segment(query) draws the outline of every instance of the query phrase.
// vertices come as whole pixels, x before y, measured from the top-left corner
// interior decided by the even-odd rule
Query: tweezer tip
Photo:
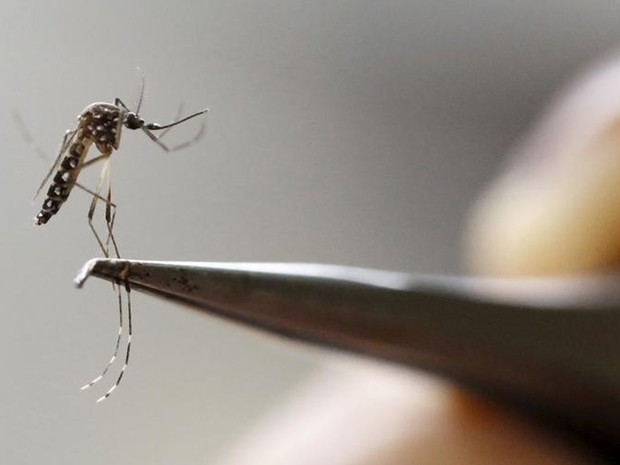
[[[97,263],[105,259],[96,258],[98,259],[92,259],[85,263],[78,273],[74,279],[74,283],[78,288],[82,288],[85,282],[91,274]]]
[[[74,283],[78,288],[82,288],[86,280],[92,275],[100,277],[104,277],[114,282],[122,282],[126,280],[131,261],[122,259],[98,258],[88,260],[80,270],[74,279]]]

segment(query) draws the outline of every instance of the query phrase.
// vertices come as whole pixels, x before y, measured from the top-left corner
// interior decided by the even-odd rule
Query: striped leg
[[[105,256],[109,258],[109,246],[112,242],[116,257],[120,259],[120,253],[113,234],[113,229],[116,213],[117,206],[111,199],[111,184],[108,170],[107,177],[108,183],[107,196],[105,197],[101,196],[98,192],[95,192],[76,182],[76,186],[93,196],[93,200],[97,199],[104,202],[106,206],[105,216],[108,233],[106,238],[105,245],[102,249]],[[101,161],[107,161],[110,155],[108,154],[96,156],[87,161],[82,165],[82,169],[93,165]],[[93,230],[100,246],[101,247],[103,243],[100,239],[97,233]],[[93,209],[93,216],[94,214],[94,207],[91,202],[91,209]],[[93,228],[92,223],[89,221],[92,230]],[[105,167],[104,167],[104,169],[110,169]]]
[[[101,380],[108,372],[110,368],[117,358],[123,333],[123,313],[122,290],[120,286],[117,287],[113,286],[117,290],[118,296],[119,322],[119,327],[118,334],[113,354],[108,363],[105,367],[101,374],[88,383],[81,387],[81,390],[86,390]],[[81,185],[76,183],[76,186],[84,190],[93,196],[93,202],[102,201],[106,204],[106,221],[108,228],[109,235],[105,245],[102,249],[108,257],[108,244],[109,238],[112,233],[112,229],[116,206],[111,200],[109,185],[107,198],[102,196],[98,193],[100,186],[97,191],[93,191]],[[89,224],[94,231],[91,219],[94,214],[94,209],[91,202],[91,211],[89,211]],[[102,245],[99,236],[95,233],[100,246]],[[113,244],[118,255],[118,250],[114,240]]]
[[[111,366],[115,361],[117,357],[119,349],[122,336],[123,328],[123,308],[121,292],[120,285],[117,290],[118,290],[118,297],[119,319],[119,329],[114,351],[112,356],[108,363],[104,369],[101,374],[88,383],[81,387],[81,390],[85,390],[89,388],[98,382],[106,375],[109,370]]]
[[[113,233],[113,227],[116,211],[116,206],[111,199],[111,191],[109,171],[109,154],[96,157],[87,163],[91,166],[93,162],[104,161],[98,185],[95,192],[79,184],[75,185],[93,196],[88,214],[88,219],[89,225],[102,251],[106,257],[109,257],[109,244],[111,242],[117,257],[120,258],[120,254]],[[117,359],[121,343],[123,331],[123,312],[122,289],[120,285],[116,288],[118,295],[119,321],[119,327],[118,334],[113,354],[101,374],[88,383],[82,386],[81,390],[85,390],[97,383],[107,374],[111,366]],[[105,202],[105,217],[108,235],[104,243],[94,227],[93,220],[96,207],[98,202]],[[131,339],[131,313],[128,286],[126,287],[128,306],[129,330],[129,335],[127,343],[127,353],[125,359],[125,363],[122,369],[123,374],[128,362]],[[100,193],[103,185],[107,180],[107,193],[104,198]],[[112,392],[109,391],[100,401],[107,397]],[[118,385],[118,379],[113,388]]]
[[[107,251],[111,242],[117,258],[121,258],[119,251],[113,232],[114,223],[116,215],[116,205],[112,202],[111,197],[111,185],[110,180],[108,175],[108,187],[106,199],[105,204],[105,214],[106,224],[108,232],[105,245]]]
[[[109,388],[107,392],[96,401],[98,403],[103,401],[109,397],[112,393],[120,384],[124,374],[128,366],[130,354],[132,335],[132,317],[130,293],[130,286],[125,282],[124,288],[126,293],[127,299],[128,334],[124,364],[115,383]],[[119,309],[122,309],[121,286],[120,282],[118,287],[119,295]],[[102,375],[105,374],[105,370]]]
[[[106,204],[106,221],[109,225],[109,229],[113,229],[116,212],[117,207],[115,203],[111,201],[111,192],[109,189],[107,198],[100,195],[96,193],[90,189],[76,182],[74,187],[78,187],[92,196],[97,198],[102,201]],[[106,250],[110,242],[110,237],[109,236],[106,241]]]
[[[93,196],[88,213],[88,223],[94,235],[101,250],[106,258],[110,258],[109,249],[109,245],[111,241],[116,257],[120,259],[120,253],[116,241],[114,237],[112,228],[115,215],[116,206],[111,200],[111,190],[109,174],[109,159],[110,153],[101,157],[97,157],[96,160],[102,160],[104,164],[102,168],[100,178],[97,187],[94,192],[90,192]],[[99,235],[93,223],[93,219],[98,201],[103,201],[106,206],[106,211],[105,216],[108,236],[104,242]],[[105,198],[100,195],[102,187],[107,181],[107,195]]]

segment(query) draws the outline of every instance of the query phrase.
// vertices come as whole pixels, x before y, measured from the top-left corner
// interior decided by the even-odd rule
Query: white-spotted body
[[[114,150],[118,150],[120,142],[121,130],[125,116],[128,112],[119,106],[107,103],[93,103],[85,108],[78,118],[77,128],[73,131],[69,132],[64,143],[66,146],[59,156],[59,163],[40,211],[35,218],[35,225],[41,225],[47,223],[59,210],[62,205],[68,198],[76,182],[90,147],[94,144],[102,155],[107,156],[111,155]],[[44,183],[50,178],[46,178]]]

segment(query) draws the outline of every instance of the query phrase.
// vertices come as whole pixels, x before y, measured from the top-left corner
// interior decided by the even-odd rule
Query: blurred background
[[[183,100],[187,113],[209,106],[208,135],[196,147],[167,155],[140,133],[126,132],[112,163],[113,194],[119,207],[115,233],[125,258],[182,260],[323,262],[417,272],[460,273],[460,233],[469,205],[502,163],[502,157],[561,83],[598,56],[614,49],[620,39],[619,7],[607,1],[361,1],[283,1],[109,2],[4,1],[0,6],[0,52],[4,69],[0,77],[1,198],[2,278],[0,420],[0,458],[11,464],[53,463],[126,464],[210,463],[307,377],[325,355],[267,337],[134,293],[134,340],[131,365],[120,388],[103,405],[93,402],[109,384],[81,394],[78,388],[98,374],[110,356],[117,329],[117,302],[109,284],[92,281],[78,293],[71,280],[84,261],[100,254],[86,222],[89,197],[78,191],[48,225],[36,228],[31,224],[41,202],[28,202],[44,176],[63,135],[84,107],[94,101],[135,100],[138,84],[135,66],[142,67],[148,80],[142,114],[148,121],[167,122]],[[33,136],[52,158],[44,163],[24,140],[10,114],[17,108]],[[197,126],[190,123],[167,136],[171,143],[191,137]],[[98,173],[85,177],[92,186]]]

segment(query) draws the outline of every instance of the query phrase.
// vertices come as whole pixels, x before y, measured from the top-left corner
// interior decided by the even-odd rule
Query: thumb
[[[542,120],[516,148],[505,172],[483,195],[472,211],[466,234],[466,259],[472,270],[479,273],[499,275],[554,274],[576,273],[615,266],[620,259],[620,85],[620,57],[600,64],[572,84],[554,103]]]

